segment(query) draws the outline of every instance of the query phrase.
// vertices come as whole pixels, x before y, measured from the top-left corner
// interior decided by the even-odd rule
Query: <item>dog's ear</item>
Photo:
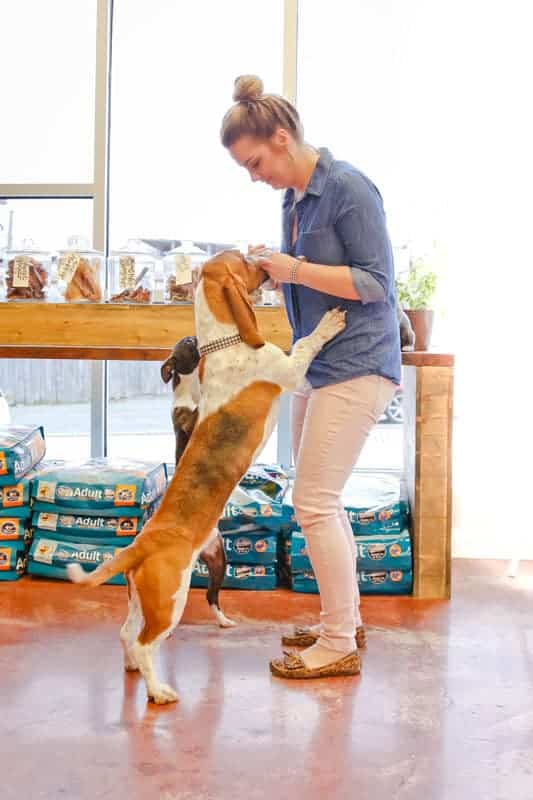
[[[174,373],[175,369],[174,358],[172,354],[162,365],[160,369],[162,379],[164,383],[168,383],[171,379]]]
[[[231,272],[225,280],[223,286],[223,291],[242,340],[251,347],[256,349],[264,346],[265,342],[261,336],[258,329],[256,317],[245,286],[243,280]]]

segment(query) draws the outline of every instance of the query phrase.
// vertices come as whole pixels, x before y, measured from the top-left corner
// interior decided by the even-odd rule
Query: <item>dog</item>
[[[161,376],[164,383],[169,383],[172,379],[173,401],[171,415],[175,438],[175,463],[176,469],[187,445],[198,418],[198,408],[200,397],[200,390],[198,378],[198,367],[200,356],[195,335],[181,338],[174,347],[171,354],[161,366]],[[208,603],[220,627],[231,627],[236,624],[224,615],[219,605],[219,593],[225,576],[226,566],[226,557],[224,544],[220,533],[216,527],[214,537],[209,545],[199,553],[199,557],[208,568],[208,587],[206,595]]]
[[[217,522],[231,493],[251,464],[275,425],[281,391],[294,391],[301,385],[310,364],[321,348],[345,327],[345,314],[337,308],[327,311],[311,334],[297,341],[289,356],[274,344],[265,342],[259,331],[249,295],[268,278],[258,263],[249,263],[240,252],[231,250],[220,253],[204,263],[195,295],[195,321],[200,357],[198,372],[201,389],[197,423],[159,506],[132,544],[121,550],[110,560],[87,574],[79,564],[68,565],[70,579],[89,587],[99,585],[122,571],[127,576],[129,599],[128,614],[120,635],[124,650],[126,670],[140,670],[145,681],[148,698],[159,705],[178,700],[174,689],[160,681],[154,668],[154,655],[160,644],[180,621],[187,598],[192,568],[199,554],[212,540]]]

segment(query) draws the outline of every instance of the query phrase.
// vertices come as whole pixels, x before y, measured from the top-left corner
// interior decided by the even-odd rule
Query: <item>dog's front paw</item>
[[[162,705],[172,703],[178,701],[178,693],[166,684],[160,684],[152,693],[148,695],[148,699],[156,704]]]
[[[338,308],[328,311],[324,314],[315,331],[325,342],[328,342],[344,329],[346,325],[346,312]]]

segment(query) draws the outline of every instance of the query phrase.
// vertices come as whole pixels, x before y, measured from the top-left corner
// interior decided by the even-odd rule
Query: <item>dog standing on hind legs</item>
[[[161,366],[161,376],[164,383],[171,383],[173,392],[172,421],[175,438],[175,467],[177,467],[196,424],[200,399],[200,388],[198,376],[198,367],[200,359],[196,336],[186,336],[176,343],[170,355]],[[223,540],[217,527],[208,546],[200,551],[199,558],[206,566],[208,571],[208,584],[206,599],[220,627],[226,628],[235,626],[235,622],[226,617],[220,608],[219,595],[225,575],[227,563]]]
[[[283,390],[293,391],[301,385],[311,362],[323,346],[345,327],[344,313],[337,309],[327,311],[313,332],[296,342],[290,356],[261,337],[249,295],[266,279],[266,275],[257,264],[250,264],[238,251],[224,251],[205,263],[195,297],[195,321],[200,353],[199,378],[202,388],[196,426],[158,509],[131,545],[92,572],[86,573],[78,563],[68,567],[71,580],[95,587],[122,571],[127,577],[130,597],[128,616],[121,633],[127,669],[139,669],[145,681],[148,697],[161,705],[178,700],[175,690],[159,680],[154,665],[154,656],[159,645],[180,621],[188,592],[192,568],[200,552],[209,542],[229,496],[247,470],[275,425],[279,396]]]

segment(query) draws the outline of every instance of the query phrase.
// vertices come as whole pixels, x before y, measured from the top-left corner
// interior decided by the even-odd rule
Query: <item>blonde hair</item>
[[[259,77],[252,75],[244,75],[235,79],[233,97],[235,103],[226,113],[222,121],[220,136],[223,146],[227,148],[243,136],[247,135],[266,140],[271,138],[279,126],[286,129],[299,144],[303,142],[303,128],[297,110],[285,99],[279,95],[263,93],[263,82]]]

